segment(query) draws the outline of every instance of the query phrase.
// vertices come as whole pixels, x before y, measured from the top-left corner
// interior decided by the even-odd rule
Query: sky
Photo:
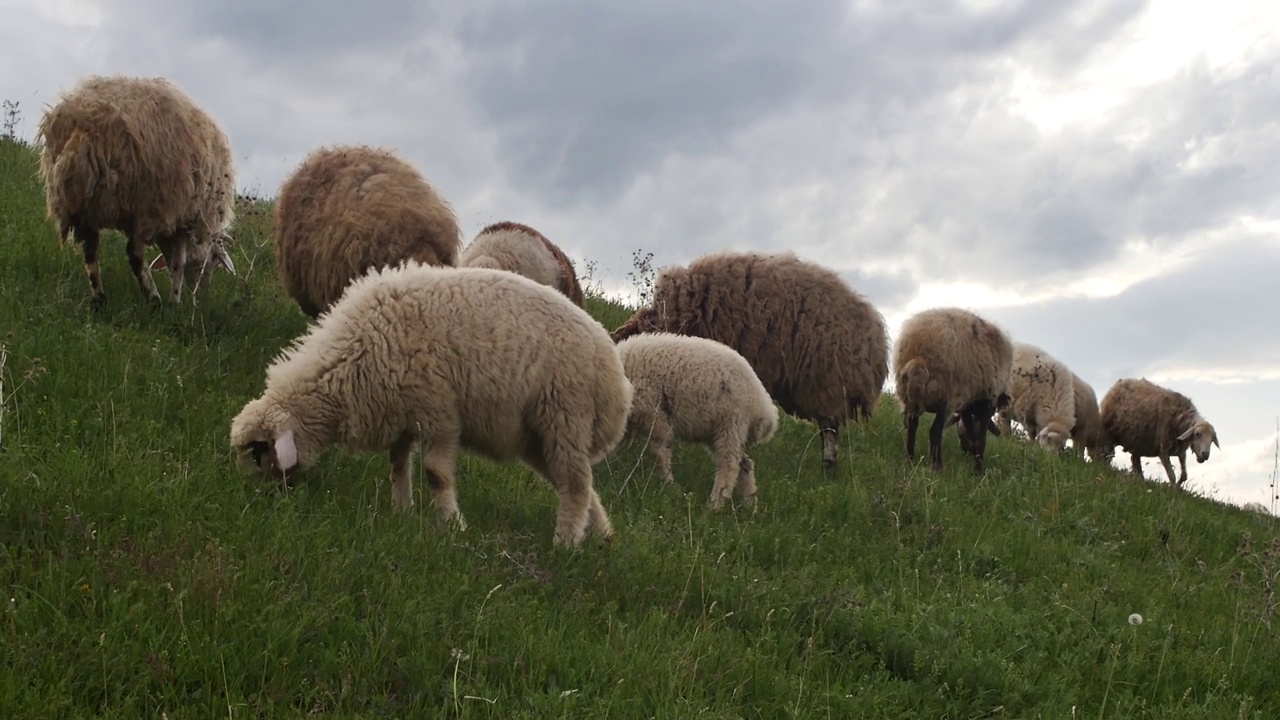
[[[686,2],[428,0],[175,2],[155,0],[0,0],[0,97],[19,103],[18,135],[31,139],[42,108],[90,72],[159,75],[173,80],[214,116],[232,140],[240,188],[270,197],[310,149],[354,142],[393,148],[417,167],[454,206],[468,242],[485,224],[506,218],[535,226],[563,248],[587,280],[610,294],[633,298],[632,253],[651,253],[655,269],[723,249],[793,252],[834,269],[884,313],[892,338],[908,315],[932,306],[965,306],[1065,362],[1102,396],[1119,377],[1145,377],[1188,395],[1217,429],[1222,446],[1203,466],[1191,460],[1189,488],[1226,502],[1271,504],[1280,405],[1280,55],[1280,2],[1201,2],[974,0],[963,2],[701,0]],[[1164,477],[1157,459],[1144,464],[1147,477]]]

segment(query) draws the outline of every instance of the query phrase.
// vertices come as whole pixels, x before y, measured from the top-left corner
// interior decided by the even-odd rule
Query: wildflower
[[[1136,613],[1129,614],[1128,620],[1131,625],[1139,625],[1143,622],[1143,618],[1140,614]]]

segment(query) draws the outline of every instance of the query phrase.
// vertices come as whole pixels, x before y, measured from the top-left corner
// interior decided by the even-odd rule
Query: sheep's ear
[[[1188,440],[1194,433],[1196,429],[1194,425],[1193,425],[1176,438],[1178,442],[1183,442]]]
[[[1220,450],[1220,445],[1215,431],[1214,436],[1212,441],[1214,446],[1219,448]]]
[[[167,265],[163,253],[157,256],[150,264],[149,268],[153,271],[165,268]]]
[[[951,413],[948,417],[944,425],[944,428],[953,425],[960,420],[960,413]]]
[[[277,465],[283,473],[293,468],[297,463],[297,452],[294,440],[294,435],[292,430],[286,430],[283,434],[276,438],[274,443],[275,457]]]

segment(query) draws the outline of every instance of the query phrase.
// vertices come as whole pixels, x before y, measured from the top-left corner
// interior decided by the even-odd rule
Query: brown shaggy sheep
[[[888,331],[879,310],[828,268],[800,260],[794,253],[718,252],[695,259],[687,267],[671,266],[661,270],[654,284],[652,303],[638,310],[611,335],[615,342],[643,332],[669,332],[706,338],[726,344],[746,358],[775,402],[789,415],[816,422],[823,433],[823,465],[830,469],[836,464],[839,427],[844,420],[869,420],[878,402],[888,371]]]
[[[942,440],[945,427],[958,419],[962,449],[974,456],[976,472],[983,473],[987,433],[999,434],[991,415],[1009,402],[1008,387],[1013,360],[1013,345],[1006,333],[994,324],[969,311],[958,308],[932,308],[915,314],[903,323],[894,352],[894,371],[897,395],[902,407],[907,458],[913,459],[919,418],[926,411],[936,415],[930,430],[930,451],[933,470],[942,470]]]
[[[1112,447],[1122,447],[1131,455],[1132,471],[1135,476],[1142,477],[1141,457],[1159,457],[1171,484],[1181,487],[1187,480],[1186,452],[1190,447],[1200,464],[1210,459],[1211,445],[1220,447],[1216,431],[1210,423],[1202,417],[1190,399],[1184,395],[1144,379],[1125,378],[1117,381],[1104,396],[1100,410],[1103,429]],[[1176,482],[1170,458],[1171,454],[1178,456],[1181,472]]]
[[[487,225],[462,252],[457,263],[459,267],[484,267],[514,272],[559,290],[578,306],[583,308],[584,298],[573,265],[562,249],[534,228],[513,221],[504,221]]]
[[[223,244],[234,217],[234,168],[228,138],[211,117],[179,88],[164,78],[88,75],[43,113],[36,137],[41,149],[39,172],[45,188],[47,216],[56,223],[61,243],[70,232],[81,246],[95,308],[106,305],[98,258],[100,230],[118,230],[128,238],[126,250],[131,269],[143,296],[158,302],[161,298],[142,256],[146,247],[158,245],[171,276],[170,301],[179,303],[184,281],[190,286],[193,303],[205,274],[218,266],[236,272]]]
[[[1073,372],[1075,407],[1075,425],[1070,433],[1075,453],[1082,457],[1087,449],[1091,462],[1103,461],[1109,463],[1113,456],[1114,448],[1108,443],[1102,424],[1098,401],[1093,387]]]
[[[360,145],[324,147],[312,151],[281,187],[275,206],[273,238],[278,275],[287,293],[307,316],[315,318],[336,302],[351,281],[373,268],[387,267],[410,259],[437,266],[455,266],[461,247],[461,234],[453,209],[414,167],[386,149]]]

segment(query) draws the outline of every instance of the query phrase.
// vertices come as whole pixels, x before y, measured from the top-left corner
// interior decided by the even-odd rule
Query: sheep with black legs
[[[581,308],[584,304],[584,297],[572,263],[562,250],[540,232],[526,225],[510,221],[503,221],[485,226],[462,252],[457,263],[459,267],[486,267],[514,272],[559,290]]]
[[[1141,458],[1154,456],[1160,459],[1171,484],[1181,487],[1187,480],[1186,452],[1190,448],[1200,464],[1210,459],[1211,445],[1220,447],[1216,430],[1201,415],[1190,399],[1182,394],[1144,379],[1126,378],[1118,380],[1108,391],[1101,402],[1100,410],[1103,429],[1110,447],[1121,447],[1130,454],[1133,474],[1142,478]],[[1178,456],[1181,471],[1176,483],[1170,456]]]
[[[959,420],[962,448],[974,456],[976,472],[983,473],[987,433],[1000,434],[991,416],[1009,400],[1007,391],[1013,359],[1013,346],[1007,334],[994,324],[969,311],[958,308],[933,308],[915,314],[903,323],[894,351],[894,372],[898,399],[902,407],[907,458],[914,460],[916,434],[920,417],[925,411],[936,415],[930,431],[930,452],[933,470],[942,470],[942,444],[944,427]]]
[[[621,340],[616,346],[625,371],[635,390],[626,435],[646,437],[666,483],[675,481],[671,469],[672,437],[702,444],[716,460],[716,474],[708,505],[719,510],[737,489],[745,505],[754,505],[757,492],[754,463],[746,452],[749,447],[770,441],[778,427],[778,410],[746,359],[727,345],[703,338],[666,333],[646,333]]]
[[[361,145],[321,147],[310,153],[282,184],[275,203],[273,237],[277,272],[286,292],[305,314],[315,319],[339,298],[349,283],[370,269],[392,266],[406,260],[440,266],[455,266],[462,245],[461,233],[453,209],[414,167],[390,150]]]
[[[164,78],[90,75],[45,110],[36,135],[40,149],[39,171],[45,190],[47,216],[56,223],[61,243],[70,233],[82,249],[94,307],[104,307],[106,300],[99,265],[100,231],[117,230],[126,235],[129,265],[143,296],[158,302],[161,298],[142,254],[154,244],[162,250],[152,267],[167,266],[171,280],[169,301],[179,303],[185,282],[194,303],[205,274],[219,267],[236,274],[225,246],[234,217],[235,187],[234,169],[228,138],[215,121],[178,87]]]
[[[707,338],[730,346],[747,360],[774,401],[789,415],[816,422],[823,434],[823,465],[831,469],[836,464],[839,427],[847,420],[866,421],[872,416],[888,374],[888,332],[883,318],[876,308],[828,268],[799,259],[794,253],[720,252],[699,257],[685,266],[664,267],[654,282],[652,303],[639,309],[611,335],[616,342],[639,333],[666,332]]]
[[[246,404],[231,424],[230,441],[240,465],[284,479],[314,464],[325,449],[335,443],[349,452],[390,452],[393,508],[405,509],[413,505],[411,465],[416,442],[426,444],[422,461],[440,519],[462,521],[454,488],[455,459],[460,447],[499,461],[519,459],[549,481],[560,496],[554,543],[578,546],[590,527],[609,538],[613,529],[593,485],[593,466],[611,453],[624,434],[633,394],[613,343],[601,325],[557,291],[513,273],[487,269],[444,268],[411,262],[374,270],[352,282],[342,297],[268,368],[264,394]]]

